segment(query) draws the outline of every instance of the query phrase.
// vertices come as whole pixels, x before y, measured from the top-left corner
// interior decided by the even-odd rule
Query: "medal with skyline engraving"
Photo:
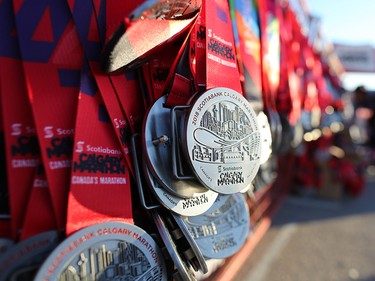
[[[196,176],[204,186],[219,193],[226,194],[232,194],[245,189],[252,182],[258,171],[260,163],[261,147],[260,132],[255,111],[244,97],[232,89],[221,87],[210,89],[199,96],[193,103],[187,118],[186,127],[186,151],[188,155],[188,159]]]
[[[180,232],[184,237],[185,241],[188,242],[189,246],[189,251],[185,251],[187,255],[191,256],[191,263],[196,272],[197,271],[199,270],[203,273],[208,273],[208,267],[205,259],[199,247],[190,232],[187,226],[184,222],[181,216],[172,213],[172,216],[177,225]]]
[[[106,222],[89,226],[76,232],[63,241],[50,255],[39,270],[34,281],[49,280],[54,281],[61,280],[167,280],[167,275],[165,261],[158,246],[151,236],[142,229],[134,225],[116,221],[112,222]]]
[[[40,266],[48,256],[55,248],[58,244],[58,233],[55,231],[46,231],[48,232],[43,232],[21,241],[9,247],[5,253],[0,253],[0,281],[11,280],[32,280]]]
[[[220,194],[213,206],[202,215],[190,217],[182,217],[188,229],[201,251],[204,257],[208,258],[219,259],[228,258],[239,250],[243,245],[247,238],[250,228],[250,217],[248,208],[243,194],[239,193],[227,195]]]

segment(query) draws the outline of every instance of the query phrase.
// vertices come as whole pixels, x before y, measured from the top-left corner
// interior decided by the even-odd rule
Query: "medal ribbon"
[[[75,231],[87,226],[106,221],[119,220],[129,223],[133,223],[132,218],[132,204],[131,200],[129,170],[120,144],[94,78],[91,74],[88,65],[82,69],[80,96],[77,115],[75,142],[73,156],[72,173],[69,197],[67,224],[67,233],[68,235]]]
[[[145,114],[145,107],[146,103],[144,102],[145,96],[142,95],[143,91],[140,89],[145,85],[140,85],[139,76],[136,70],[128,70],[118,75],[110,75],[108,76],[123,111],[129,123],[131,133],[140,132],[142,125],[143,117]],[[98,1],[94,1],[94,8],[96,12],[97,25],[99,30],[105,30],[105,33],[101,32],[99,33],[102,46],[107,42],[115,27],[122,23],[127,16],[133,11],[135,7],[144,1],[139,0],[128,2],[112,0],[103,0],[100,6]],[[100,12],[104,10],[106,12]],[[102,69],[100,72],[103,73]]]
[[[48,187],[48,183],[44,169],[43,163],[40,163],[38,168],[36,169],[28,202],[27,206],[27,210],[24,216],[23,225],[21,236],[21,240],[24,240],[35,235],[45,232],[55,230],[57,229],[56,221],[51,200],[51,198]]]
[[[280,81],[279,86],[277,90],[276,103],[277,110],[284,116],[288,116],[291,110],[291,102],[290,92],[289,77],[291,74],[291,64],[289,60],[291,48],[291,38],[292,34],[290,22],[287,14],[283,12],[283,9],[279,3],[275,3],[275,13],[279,21],[280,25]]]
[[[1,180],[0,181],[0,241],[4,239],[11,244],[13,241],[9,239],[12,238],[12,229],[10,213],[9,202],[9,198],[7,182],[6,161],[5,150],[2,149],[0,155],[1,155],[0,160],[0,166],[1,170],[0,175]],[[1,74],[0,76],[0,144],[2,148],[5,148],[4,132],[3,127],[3,118],[1,102],[1,97],[2,93],[1,86]],[[7,247],[3,247],[0,251],[0,253],[7,251]],[[2,68],[0,63],[0,74]]]
[[[1,54],[0,63],[5,71],[0,74],[2,81],[1,85],[2,101],[3,108],[2,108],[5,131],[7,160],[8,188],[10,191],[10,200],[12,223],[12,235],[14,240],[22,240],[45,231],[57,230],[56,219],[52,205],[47,183],[44,172],[43,184],[34,178],[39,166],[43,169],[37,136],[30,104],[28,99],[23,70],[20,56],[17,35],[14,33],[15,23],[12,1],[5,1],[2,11],[6,13],[0,17],[4,22],[0,25],[9,27],[6,32],[1,33],[4,37]],[[14,83],[17,79],[18,83]]]
[[[276,6],[278,18],[280,19],[280,31],[281,49],[280,82],[279,91],[277,97],[278,112],[286,114],[289,122],[294,126],[298,121],[301,114],[301,79],[302,73],[297,73],[298,69],[298,62],[290,58],[299,57],[301,53],[301,42],[297,41],[302,36],[299,25],[293,24],[293,19],[296,20],[294,14],[287,3],[282,6],[279,2]],[[294,30],[296,26],[299,30]]]
[[[259,15],[261,31],[261,46],[262,68],[262,87],[264,91],[264,103],[267,109],[276,111],[275,97],[279,85],[280,61],[280,51],[279,28],[279,23],[275,15],[274,4],[272,0],[258,0],[259,10]]]
[[[242,94],[242,89],[237,61],[236,51],[229,8],[228,1],[224,0],[203,0],[205,6],[204,11],[206,30],[206,88],[209,89],[215,87],[225,87],[230,88]],[[199,61],[197,61],[197,68],[199,68]]]
[[[93,75],[111,119],[123,151],[128,167],[132,169],[130,156],[128,152],[128,146],[125,139],[130,129],[130,125],[120,105],[108,75],[107,75],[100,71],[99,62],[101,46],[99,30],[97,26],[97,22],[95,10],[92,1],[88,0],[78,1],[70,2],[69,5],[71,11],[77,28],[78,34],[84,50],[85,55],[89,63]]]
[[[0,25],[7,28],[1,34],[2,43],[0,49],[0,63],[2,67],[0,69],[0,87],[5,144],[7,181],[12,229],[12,239],[17,242],[20,237],[22,227],[22,223],[26,210],[27,203],[32,186],[32,182],[36,166],[39,164],[39,148],[26,88],[24,81],[24,75],[18,47],[18,40],[14,33],[15,23],[12,1],[7,1],[2,4],[0,18]]]
[[[66,1],[61,0],[53,1],[47,1],[37,4],[33,1],[27,1],[14,0],[13,2],[16,18],[17,31],[28,93],[31,102],[34,119],[47,179],[57,223],[59,229],[65,229],[67,202],[69,183],[75,118],[78,98],[78,92],[79,78],[82,61],[82,52],[73,22]]]
[[[75,146],[73,160],[71,190],[69,197],[67,235],[83,227],[97,223],[112,220],[122,220],[129,223],[133,223],[131,190],[129,173],[132,169],[130,155],[128,149],[128,138],[132,127],[126,114],[121,106],[117,93],[109,76],[101,71],[99,67],[99,62],[101,46],[100,37],[100,24],[106,21],[99,21],[97,16],[101,14],[100,10],[96,10],[92,1],[76,1],[69,4],[72,12],[88,63],[87,69],[82,70],[80,99],[76,125],[78,134],[75,140]],[[121,81],[126,84],[126,79],[120,74]],[[88,126],[86,116],[92,116]],[[100,6],[96,9],[106,8],[104,6]]]
[[[203,90],[215,87],[225,87],[230,88],[242,94],[242,88],[240,79],[230,15],[228,1],[216,0],[217,1],[205,0],[202,3],[202,8],[195,24],[192,28],[194,32],[191,36],[184,52],[175,67],[176,71],[168,96],[167,105],[170,106],[180,104],[186,104],[189,98],[195,93],[194,89],[199,88]],[[186,53],[190,48],[190,52],[187,57]],[[210,10],[205,8],[210,6]],[[194,82],[192,87],[192,81]]]
[[[243,85],[245,96],[257,112],[263,110],[262,90],[261,69],[261,63],[260,50],[261,46],[260,41],[260,33],[258,9],[254,1],[232,0],[230,2],[235,34],[237,50],[237,56],[239,59],[239,66],[242,70],[243,80]]]

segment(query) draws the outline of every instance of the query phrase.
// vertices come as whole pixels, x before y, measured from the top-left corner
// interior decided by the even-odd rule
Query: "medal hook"
[[[169,137],[167,135],[163,135],[159,137],[152,140],[152,142],[154,145],[165,144],[169,144]]]

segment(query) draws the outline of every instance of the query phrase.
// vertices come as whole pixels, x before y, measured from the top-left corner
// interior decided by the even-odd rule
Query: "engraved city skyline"
[[[245,212],[244,211],[245,205],[238,203],[234,197],[230,196],[223,205],[211,212],[200,216],[188,218],[187,220],[187,224],[189,231],[194,239],[207,238],[207,237],[216,236],[227,232],[244,224],[248,218],[244,217]],[[199,222],[195,222],[196,219],[199,219]]]
[[[150,273],[152,272],[151,266],[144,253],[137,247],[133,244],[121,241],[122,242],[118,242],[117,246],[107,250],[105,243],[97,247],[92,247],[87,250],[81,252],[78,257],[73,260],[65,269],[58,278],[59,281],[105,281],[110,280],[127,281],[138,280],[138,278],[144,275],[149,275],[150,280],[155,280],[152,278],[157,272]],[[160,275],[156,274],[155,278]],[[158,271],[160,269],[153,268]]]
[[[259,160],[260,134],[252,123],[247,115],[239,106],[234,103],[226,101],[222,101],[214,104],[205,111],[200,122],[200,127],[195,129],[193,136],[195,141],[192,151],[192,159],[200,162],[219,163],[234,163],[246,161]]]

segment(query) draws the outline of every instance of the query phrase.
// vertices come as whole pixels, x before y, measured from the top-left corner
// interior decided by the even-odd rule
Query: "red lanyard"
[[[104,73],[100,71],[98,61],[101,47],[100,36],[101,24],[106,23],[97,19],[101,11],[96,9],[91,1],[76,2],[70,6],[90,69],[84,69],[81,74],[81,87],[79,109],[77,116],[75,145],[73,159],[71,186],[69,197],[67,232],[69,234],[83,227],[97,223],[115,219],[133,223],[130,175],[132,168],[128,146],[128,139],[130,131],[134,128],[135,123],[129,122],[129,115],[125,114],[125,109],[121,105],[117,90],[121,86],[126,88],[126,77],[122,76],[115,83]],[[91,25],[82,17],[83,13],[90,12],[90,18],[97,24]],[[133,92],[128,88],[127,97],[131,97]],[[88,126],[86,116],[90,116],[91,120]],[[94,41],[89,37],[94,34]]]
[[[263,110],[262,90],[261,67],[261,49],[260,31],[258,9],[254,1],[232,1],[229,3],[234,5],[231,8],[233,16],[232,20],[235,25],[235,31],[237,31],[238,41],[236,43],[241,73],[243,77],[243,82],[244,94],[247,99],[253,106],[256,112]]]
[[[40,160],[38,143],[29,102],[25,85],[23,81],[23,71],[21,61],[15,58],[9,58],[1,57],[0,60],[2,66],[0,75],[1,79],[2,109],[4,129],[7,176],[7,183],[10,202],[10,211],[12,227],[12,236],[14,240],[18,240],[21,234],[22,224],[27,208],[26,208],[32,186],[32,182],[36,167],[39,165]],[[20,83],[13,83],[18,79]]]
[[[67,225],[66,229],[68,235],[84,227],[98,223],[115,219],[127,222],[132,223],[132,209],[130,187],[130,180],[128,167],[124,158],[123,153],[101,97],[97,89],[95,82],[88,69],[83,69],[81,76],[81,88],[77,116],[75,142],[73,155],[72,172],[68,206]]]
[[[185,42],[187,48],[180,50],[181,54],[176,61],[176,66],[171,68],[171,72],[178,68],[177,64],[186,72],[182,75],[177,72],[174,76],[173,83],[168,95],[167,105],[185,104],[191,95],[195,93],[193,88],[202,90],[217,87],[225,87],[230,88],[242,94],[242,90],[236,56],[236,50],[233,35],[228,3],[225,1],[202,1],[202,7],[201,12],[195,24],[192,28],[190,42]],[[190,69],[190,73],[187,76],[186,69]],[[209,3],[210,9],[206,9]],[[194,81],[193,87],[190,84]]]
[[[266,108],[269,109],[276,110],[275,97],[279,85],[280,59],[279,23],[275,15],[274,4],[272,0],[258,0],[259,10],[261,33],[261,37],[262,45],[261,43],[262,65],[262,84],[265,96],[264,101]]]
[[[24,217],[22,231],[21,236],[21,240],[24,240],[38,234],[49,231],[56,230],[57,228],[55,216],[48,187],[48,183],[45,172],[42,165],[41,163],[35,173],[30,194],[27,206],[27,211]]]
[[[26,83],[30,100],[43,161],[45,168],[47,179],[57,223],[59,229],[65,229],[67,201],[69,186],[71,159],[75,119],[78,96],[79,71],[82,63],[82,52],[66,2],[62,1],[45,2],[37,5],[31,1],[25,1],[21,2],[14,0],[17,30]]]
[[[203,2],[206,30],[206,88],[209,89],[215,87],[225,87],[230,88],[242,94],[242,90],[236,56],[236,50],[233,37],[232,26],[228,3],[227,1],[223,0],[209,1],[207,0]]]

